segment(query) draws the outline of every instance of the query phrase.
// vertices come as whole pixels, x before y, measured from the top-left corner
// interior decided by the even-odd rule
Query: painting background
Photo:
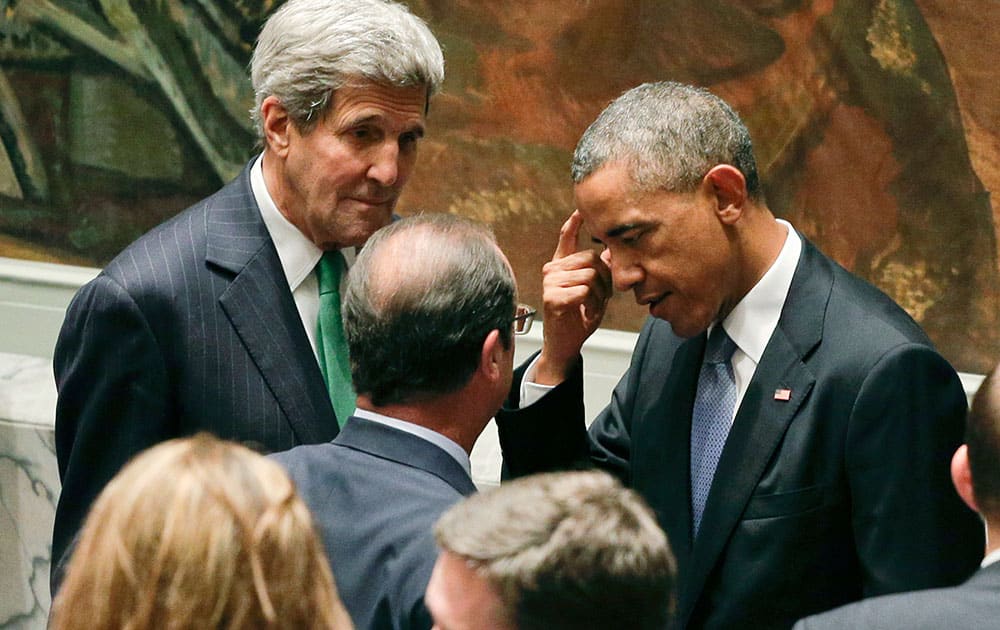
[[[445,47],[448,79],[432,107],[417,169],[400,203],[399,212],[446,211],[490,221],[516,269],[525,302],[540,304],[540,269],[554,248],[559,226],[573,207],[567,167],[576,138],[613,97],[643,81],[670,79],[704,85],[734,105],[751,128],[770,206],[842,264],[885,290],[915,317],[959,370],[986,373],[1000,358],[998,323],[997,203],[987,192],[1000,188],[1000,91],[994,51],[1000,48],[1000,3],[990,0],[524,0],[411,0],[409,7],[426,19]],[[263,0],[0,0],[0,256],[102,266],[135,237],[222,185],[256,152],[248,115],[253,96],[245,76],[253,40],[264,18],[280,3]],[[604,327],[636,331],[647,314],[627,294],[613,299]]]

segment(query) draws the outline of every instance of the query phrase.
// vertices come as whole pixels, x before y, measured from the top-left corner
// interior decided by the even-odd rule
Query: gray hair
[[[444,60],[439,44],[424,22],[401,4],[384,0],[289,0],[268,19],[259,36],[251,61],[251,77],[255,95],[255,109],[251,112],[259,137],[263,139],[263,124],[260,114],[261,103],[271,94],[278,98],[299,130],[307,133],[329,107],[333,92],[355,80],[396,87],[426,87],[428,100],[439,89],[444,77]]]
[[[499,488],[468,497],[445,512],[434,527],[440,548],[465,560],[498,591],[509,619],[514,619],[519,630],[578,628],[615,629],[622,627],[653,630],[665,627],[672,610],[676,566],[669,545],[653,514],[641,497],[604,472],[589,471],[539,474],[504,483]]]
[[[516,285],[513,273],[488,226],[465,218],[444,214],[422,214],[397,221],[377,231],[366,243],[350,271],[343,306],[343,323],[351,358],[352,379],[357,393],[369,396],[376,405],[411,402],[455,391],[466,384],[479,363],[483,340],[493,330],[499,330],[504,348],[512,344],[512,321],[516,307]]]
[[[754,199],[762,199],[762,192],[750,135],[740,118],[728,104],[705,89],[673,82],[645,83],[627,91],[610,104],[585,131],[575,150],[572,166],[572,181],[578,183],[606,164],[625,163],[633,181],[640,190],[661,189],[678,192],[692,192],[711,168],[721,164],[733,165],[744,175],[749,196]]]

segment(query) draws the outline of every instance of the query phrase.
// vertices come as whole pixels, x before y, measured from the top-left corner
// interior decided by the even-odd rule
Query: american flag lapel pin
[[[775,390],[774,395],[774,400],[783,401],[789,401],[792,393],[790,389],[784,388],[780,388]]]

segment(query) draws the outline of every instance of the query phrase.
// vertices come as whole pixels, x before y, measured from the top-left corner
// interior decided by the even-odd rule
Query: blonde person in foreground
[[[61,591],[54,602],[51,629],[227,628],[350,629],[354,628],[339,599],[329,567],[307,509],[281,467],[246,448],[202,433],[191,438],[170,440],[143,452],[130,463],[104,488],[87,519]]]

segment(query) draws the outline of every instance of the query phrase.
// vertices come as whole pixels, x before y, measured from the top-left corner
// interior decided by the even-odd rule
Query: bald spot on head
[[[426,294],[442,273],[455,267],[457,236],[451,233],[437,231],[426,225],[417,225],[407,230],[394,232],[383,242],[373,256],[369,274],[369,297],[373,307],[383,312],[410,304],[413,297]]]
[[[483,341],[492,330],[499,330],[504,347],[510,347],[517,287],[510,267],[488,226],[461,217],[444,214],[422,214],[397,221],[375,233],[362,250],[350,271],[342,309],[344,328],[351,354],[352,374],[357,393],[368,396],[376,406],[430,398],[455,391],[466,383],[479,362]]]

